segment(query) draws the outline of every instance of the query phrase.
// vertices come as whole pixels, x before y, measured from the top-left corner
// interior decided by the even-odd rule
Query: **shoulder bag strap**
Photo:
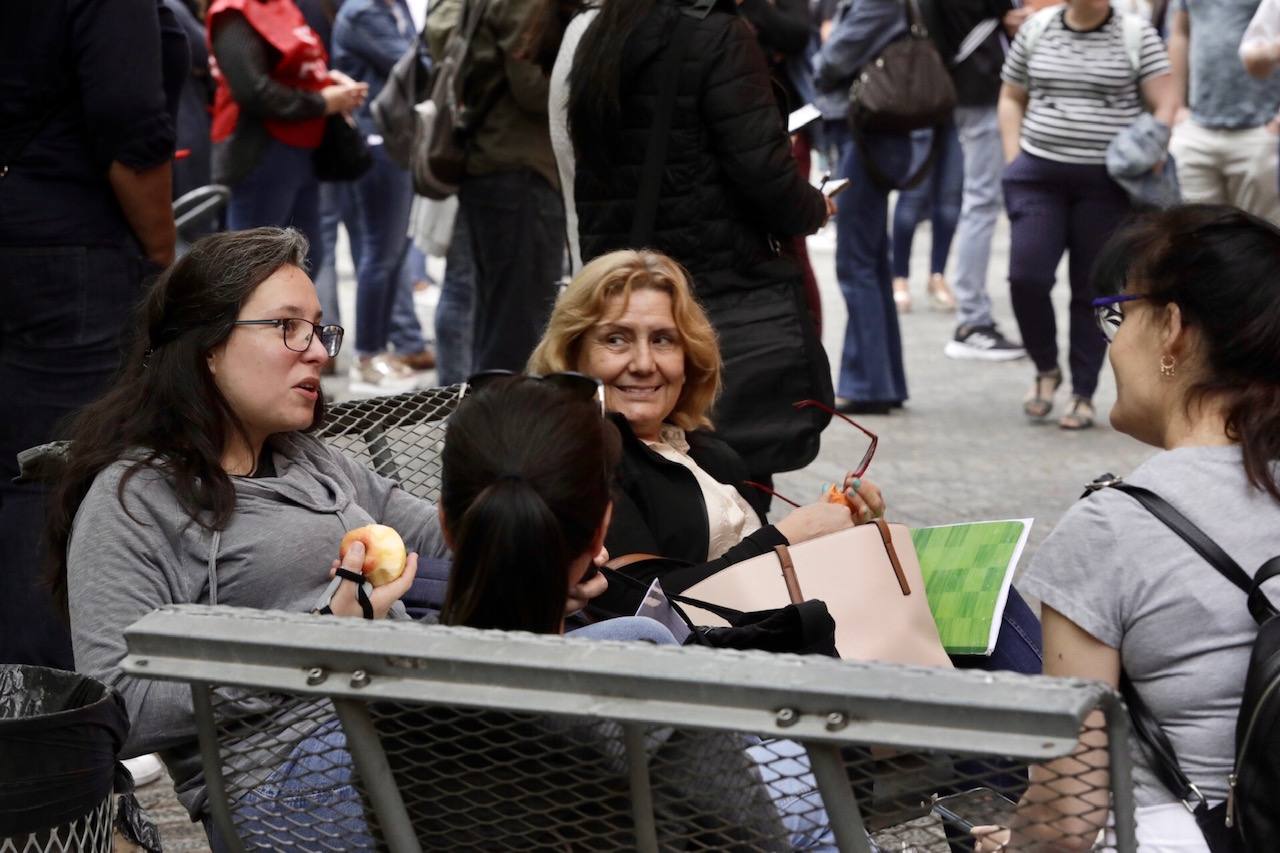
[[[647,246],[653,238],[663,173],[666,164],[669,133],[676,101],[684,56],[687,52],[694,27],[691,17],[683,13],[677,15],[674,37],[666,56],[667,66],[661,89],[659,102],[646,148],[645,161],[641,172],[639,190],[629,241],[630,247],[639,248]]]
[[[1198,802],[1200,808],[1207,808],[1207,800],[1180,767],[1175,749],[1158,722],[1126,674],[1122,670],[1120,680],[1120,692],[1128,708],[1135,735],[1145,747],[1152,762],[1152,770],[1163,785],[1176,797],[1194,811],[1193,802]]]

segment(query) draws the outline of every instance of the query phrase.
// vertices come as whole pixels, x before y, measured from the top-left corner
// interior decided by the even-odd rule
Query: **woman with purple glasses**
[[[1113,427],[1159,450],[1124,480],[1153,492],[1188,519],[1251,576],[1280,551],[1280,250],[1280,229],[1235,207],[1195,205],[1149,215],[1117,234],[1103,250],[1093,281],[1101,296],[1094,304],[1116,378],[1117,401],[1109,416]],[[1210,825],[1224,833],[1238,714],[1257,628],[1244,595],[1135,498],[1114,488],[1100,488],[1071,508],[1037,552],[1020,583],[1043,603],[1046,674],[1094,679],[1118,686],[1123,673],[1172,745],[1180,768],[1204,797]],[[1144,750],[1133,752],[1138,841],[1142,850],[1208,850],[1195,816],[1162,782],[1159,769]],[[1060,830],[1068,839],[1025,835],[1015,827],[1013,839],[994,837],[1020,850],[1039,842],[1090,842],[1107,820],[1106,762],[1094,763],[1086,751],[1103,756],[1106,743],[1083,743],[1077,759],[1102,770],[1101,783],[1081,777],[1092,797],[1051,798],[1057,810],[1033,806],[1045,791],[1029,791],[1020,814],[1029,821]],[[1274,583],[1262,588],[1277,603],[1280,595]]]

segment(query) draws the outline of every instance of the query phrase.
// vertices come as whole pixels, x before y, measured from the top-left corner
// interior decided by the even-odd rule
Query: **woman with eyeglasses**
[[[1160,450],[1124,479],[1157,494],[1211,539],[1251,576],[1280,549],[1280,228],[1233,207],[1194,205],[1148,215],[1118,233],[1103,250],[1095,275],[1097,318],[1111,345],[1109,358],[1116,377],[1117,401],[1109,416],[1114,428]],[[1234,761],[1236,725],[1250,654],[1258,628],[1246,604],[1246,597],[1131,495],[1103,487],[1073,506],[1038,550],[1021,581],[1022,589],[1041,600],[1047,675],[1096,679],[1118,687],[1123,672],[1174,748],[1181,769],[1216,811],[1221,829]],[[1054,827],[1087,847],[1108,818],[1105,741],[1084,742],[1074,767],[1059,762],[1049,766],[1057,774],[1102,768],[1080,778],[1095,791],[1095,799],[1046,796],[1046,788],[1029,790],[1020,814],[1026,821]],[[1162,783],[1146,750],[1133,752],[1138,841],[1143,850],[1208,850],[1194,816]],[[1012,850],[1046,839],[1015,829]],[[1278,603],[1280,593],[1272,583],[1263,589]],[[993,834],[986,847],[1009,839]],[[1033,805],[1049,799],[1058,809]]]
[[[123,629],[163,604],[194,603],[305,611],[327,606],[341,617],[363,614],[356,584],[342,580],[328,600],[332,564],[344,532],[376,521],[397,529],[412,552],[441,556],[446,550],[434,508],[309,435],[325,417],[320,371],[342,346],[343,328],[323,323],[314,285],[304,270],[308,242],[298,231],[264,228],[204,237],[158,279],[141,306],[136,337],[112,389],[77,417],[64,473],[56,490],[46,542],[53,583],[68,605],[77,669],[115,688],[124,697],[132,724],[124,756],[160,751],[180,798],[195,820],[208,817],[190,693],[186,686],[125,676],[118,667],[126,652]],[[412,583],[418,558],[412,553],[401,579],[366,593],[375,616],[405,617],[399,599]],[[359,567],[364,550],[358,545],[348,552],[348,567]],[[260,761],[267,769],[280,759],[264,751]],[[319,811],[316,823],[343,815]],[[360,806],[348,788],[347,805]]]

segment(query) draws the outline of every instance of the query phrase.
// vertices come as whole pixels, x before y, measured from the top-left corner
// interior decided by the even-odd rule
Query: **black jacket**
[[[622,415],[610,415],[622,437],[622,457],[618,468],[611,524],[605,542],[612,559],[634,554],[653,554],[667,559],[643,562],[625,572],[646,584],[660,577],[665,592],[678,593],[728,566],[770,551],[775,545],[788,544],[785,537],[763,517],[763,494],[743,484],[748,475],[742,459],[730,446],[710,431],[700,430],[687,433],[690,457],[717,481],[734,486],[756,510],[764,527],[749,535],[718,559],[706,561],[710,532],[705,502],[695,477],[685,466],[662,457],[637,438]],[[641,590],[612,583],[609,592],[592,603],[599,615],[631,615],[639,605]]]
[[[702,20],[692,22],[696,28],[685,57],[670,134],[652,246],[678,259],[693,275],[699,294],[705,296],[744,286],[760,274],[778,280],[776,261],[767,273],[757,272],[760,263],[776,258],[769,238],[813,233],[825,219],[824,198],[799,174],[774,96],[764,55],[753,31],[731,6],[723,3]],[[673,2],[660,2],[627,40],[622,63],[621,122],[612,138],[584,141],[591,151],[608,151],[607,167],[590,157],[577,157],[575,188],[583,261],[628,246],[641,175],[673,30],[680,11]]]
[[[963,41],[980,22],[991,18],[999,19],[1014,6],[1012,0],[922,0],[919,7],[927,27],[944,60],[949,64],[956,55]],[[963,62],[951,69],[957,92],[958,103],[963,106],[990,106],[996,104],[1001,83],[1000,74],[1005,56],[1003,27],[999,27]]]

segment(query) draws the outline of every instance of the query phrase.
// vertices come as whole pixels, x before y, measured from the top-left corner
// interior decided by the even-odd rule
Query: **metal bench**
[[[129,653],[122,666],[130,675],[191,683],[212,815],[225,836],[252,848],[290,849],[283,841],[234,817],[246,791],[270,775],[262,754],[281,762],[298,746],[301,730],[341,720],[368,826],[381,848],[399,852],[426,849],[789,849],[788,832],[766,819],[736,825],[724,815],[726,801],[759,819],[760,777],[796,778],[805,769],[773,739],[784,738],[803,746],[840,850],[867,851],[869,833],[883,850],[948,850],[940,824],[927,814],[932,796],[987,784],[1010,791],[1010,766],[1071,755],[1091,710],[1101,710],[1110,744],[1107,776],[1116,826],[1111,849],[1134,850],[1133,805],[1125,710],[1114,692],[1097,683],[1023,676],[882,666],[811,657],[597,642],[525,634],[185,605],[156,610],[126,630]],[[314,826],[307,850],[345,850],[344,838]],[[280,709],[271,717],[242,718],[241,709],[269,696]],[[767,759],[754,769],[744,754],[757,737]],[[283,825],[315,824],[305,811],[289,815],[286,803]]]

